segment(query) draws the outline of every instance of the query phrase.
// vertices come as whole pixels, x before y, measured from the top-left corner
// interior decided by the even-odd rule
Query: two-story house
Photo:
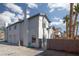
[[[39,47],[42,48],[46,47],[47,42],[48,41],[46,40],[51,38],[52,31],[50,29],[52,28],[49,28],[49,24],[50,22],[46,15],[47,14],[40,13],[38,14],[37,14],[33,16],[32,16],[29,18],[23,20],[10,25],[6,28],[6,40],[11,43],[17,44],[23,46],[29,46],[39,48]]]

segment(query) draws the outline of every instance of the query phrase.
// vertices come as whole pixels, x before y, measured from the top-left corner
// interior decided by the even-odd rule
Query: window
[[[43,28],[46,28],[46,24],[47,23],[43,22]]]
[[[46,25],[46,24],[44,23],[43,25],[45,29]]]
[[[46,28],[46,20],[44,18],[42,21],[43,28]]]
[[[36,39],[33,35],[32,37],[32,43],[35,43],[36,41]]]

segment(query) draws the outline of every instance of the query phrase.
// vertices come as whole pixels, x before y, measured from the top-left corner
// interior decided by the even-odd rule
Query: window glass
[[[36,41],[36,37],[32,36],[32,43],[35,43]]]

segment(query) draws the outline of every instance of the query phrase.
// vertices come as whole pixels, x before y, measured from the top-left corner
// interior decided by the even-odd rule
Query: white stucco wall
[[[46,18],[44,17],[44,19],[43,19],[43,16],[39,16],[39,31],[38,31],[39,36],[38,37],[39,39],[43,39],[43,25],[42,22],[44,21],[46,25],[46,27],[44,28],[44,34],[47,40],[48,39],[48,30],[47,29],[48,28],[48,24],[49,24]],[[42,21],[43,20],[43,21]]]
[[[38,38],[43,40],[40,41],[42,41],[41,45],[43,45],[41,47],[45,49],[47,45],[48,34],[48,30],[47,30],[49,23],[47,19],[47,18],[44,17],[43,19],[43,16],[39,16],[39,25]],[[45,23],[45,27],[43,27],[43,23]],[[45,38],[44,40],[43,38],[43,34]]]
[[[46,39],[50,38],[52,37],[50,37],[52,33],[51,32],[51,28],[49,31],[49,38],[48,35],[48,30],[47,30],[49,23],[47,19],[47,18],[44,17],[44,20],[43,17],[43,16],[38,15],[40,16],[36,16],[32,18],[31,17],[28,21],[28,19],[24,19],[24,22],[15,24],[15,25],[11,26],[11,30],[8,29],[7,35],[8,41],[9,42],[13,43],[17,43],[20,41],[18,40],[23,40],[23,44],[24,46],[28,46],[29,43],[31,43],[31,45],[34,45],[34,47],[39,47],[39,39],[43,39],[43,33],[45,36]],[[36,38],[36,42],[34,43],[32,43],[32,35],[34,35]],[[43,32],[43,22],[42,24],[43,20],[45,23],[45,27],[46,26],[44,29],[44,33]],[[14,29],[14,26],[16,25],[16,29]],[[14,37],[14,33],[16,36],[17,37]]]
[[[23,28],[23,38],[24,38],[23,42],[24,46],[28,46],[29,35],[29,31],[28,26],[29,28],[29,23],[28,19],[24,19],[24,26],[22,26]]]
[[[23,22],[21,23],[20,24],[20,33],[19,31],[20,36],[19,39],[23,41],[23,46],[24,44],[24,31],[25,33],[24,28],[24,22]]]
[[[14,29],[14,27],[15,25],[8,28],[7,35],[8,40],[7,38],[8,42],[15,43],[17,44],[19,40],[20,36],[19,38],[19,26],[20,28],[19,24],[16,24],[16,29]],[[11,30],[8,29],[11,28]],[[14,37],[14,35],[15,35],[15,36]]]
[[[38,28],[39,16],[36,16],[36,17],[29,19],[29,42],[30,44],[31,42],[34,47],[38,47],[39,46],[38,43]],[[33,34],[36,38],[36,42],[35,43],[32,43],[32,38],[32,36]]]
[[[53,32],[54,33],[51,27],[49,30],[49,39],[53,39],[53,34],[54,36]]]

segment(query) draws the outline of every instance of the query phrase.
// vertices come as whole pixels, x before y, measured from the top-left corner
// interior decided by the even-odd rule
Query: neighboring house
[[[4,32],[0,31],[0,40],[3,40],[4,38]]]
[[[58,39],[62,37],[62,33],[60,32],[58,28],[53,28],[52,31],[52,38],[54,39]]]
[[[5,33],[3,27],[0,27],[0,40],[4,40],[5,37]]]
[[[40,13],[38,14],[37,14],[27,19],[25,19],[21,21],[20,21],[8,26],[6,29],[6,33],[5,36],[7,37],[5,37],[8,42],[9,42],[23,46],[30,46],[38,48],[42,48],[46,46],[47,42],[47,39],[51,39],[52,30],[51,29],[47,29],[49,26],[50,21],[49,20],[45,14]]]

